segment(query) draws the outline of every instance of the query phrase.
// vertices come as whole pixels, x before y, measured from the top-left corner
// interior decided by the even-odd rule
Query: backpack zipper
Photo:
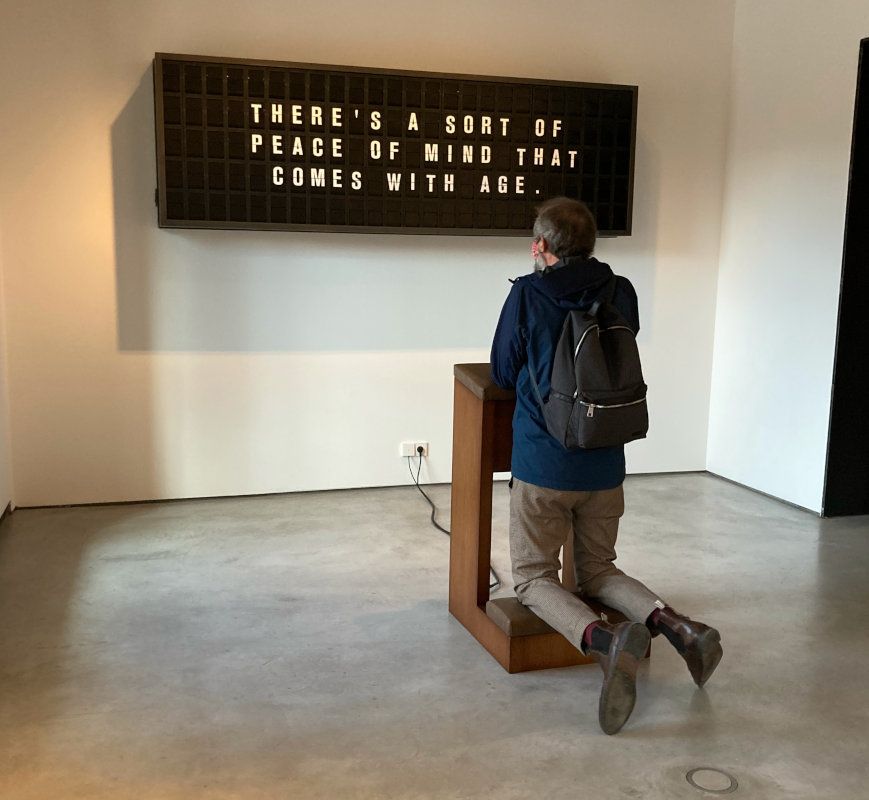
[[[575,349],[574,354],[574,361],[576,360],[579,351],[585,339],[593,329],[597,329],[598,333],[603,332],[607,332],[613,330],[626,330],[633,333],[633,329],[627,326],[612,326],[608,328],[600,328],[598,324],[593,324],[586,329]]]
[[[588,327],[584,332],[580,340],[575,349],[574,356],[574,363],[578,355],[579,350],[583,343],[585,339],[593,329],[599,329],[599,325],[595,324]]]
[[[584,332],[580,340],[575,349],[574,356],[575,363],[580,348],[588,335],[592,329],[597,329],[598,333],[622,329],[627,330],[633,334],[633,329],[627,326],[613,326],[601,329],[597,323],[588,327]],[[628,403],[626,404],[620,404],[609,406],[598,405],[598,407],[620,407],[637,403]],[[588,417],[593,417],[593,404],[589,409]],[[574,394],[573,398],[575,402],[578,397],[578,387]],[[583,403],[585,406],[590,404]]]
[[[598,404],[588,403],[584,401],[578,401],[580,404],[588,407],[587,417],[594,417],[594,408],[601,408],[605,409],[625,407],[641,404],[646,401],[646,398],[642,398],[638,400],[625,403],[615,404]]]
[[[600,329],[600,332],[607,332],[613,330],[627,330],[633,334],[634,332],[632,328],[626,326],[616,325],[618,326],[613,326],[606,328]]]

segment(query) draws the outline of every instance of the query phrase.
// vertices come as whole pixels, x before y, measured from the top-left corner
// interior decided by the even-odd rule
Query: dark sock
[[[583,636],[583,641],[586,645],[588,649],[607,654],[613,637],[611,631],[603,626],[601,623],[591,623],[585,630]]]

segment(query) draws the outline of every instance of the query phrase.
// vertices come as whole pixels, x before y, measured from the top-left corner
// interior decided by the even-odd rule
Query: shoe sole
[[[646,626],[635,622],[628,628],[615,659],[607,671],[601,691],[599,706],[599,725],[606,734],[611,735],[619,731],[630,717],[636,701],[636,675],[639,662],[646,654],[650,641],[650,634]]]
[[[723,655],[723,649],[720,643],[720,634],[716,629],[710,628],[699,636],[691,648],[685,653],[684,657],[693,678],[698,687],[702,687],[709,679],[717,667]]]

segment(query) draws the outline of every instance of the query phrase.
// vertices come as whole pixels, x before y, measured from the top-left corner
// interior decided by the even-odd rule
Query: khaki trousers
[[[614,565],[619,520],[624,512],[623,487],[598,491],[559,491],[533,485],[514,478],[510,495],[510,549],[515,590],[518,600],[584,652],[582,637],[586,626],[601,619],[593,610],[560,584],[557,573],[560,568],[559,552],[569,536],[573,536],[576,583],[581,594],[598,600],[622,612],[632,621],[644,622],[655,608],[663,608],[665,603],[640,582],[626,575]]]

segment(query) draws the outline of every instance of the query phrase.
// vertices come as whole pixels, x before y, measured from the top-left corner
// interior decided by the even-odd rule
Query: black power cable
[[[409,473],[416,487],[428,503],[432,509],[430,519],[432,525],[441,532],[450,537],[451,532],[439,524],[435,518],[437,509],[434,503],[419,483],[419,478],[424,450],[421,446],[417,448],[418,460],[418,466],[415,476],[411,466],[411,460],[412,456],[406,456]],[[494,581],[488,585],[490,590],[497,589],[501,587],[501,581],[494,569],[490,566],[489,572]]]
[[[423,454],[421,446],[418,450],[419,465],[415,476],[412,470],[410,460],[413,456],[406,456],[409,472],[414,483],[419,491],[431,507],[431,514],[430,519],[433,526],[449,537],[452,533],[447,529],[441,526],[435,519],[437,509],[434,503],[428,495],[422,488],[419,482],[419,478]]]

